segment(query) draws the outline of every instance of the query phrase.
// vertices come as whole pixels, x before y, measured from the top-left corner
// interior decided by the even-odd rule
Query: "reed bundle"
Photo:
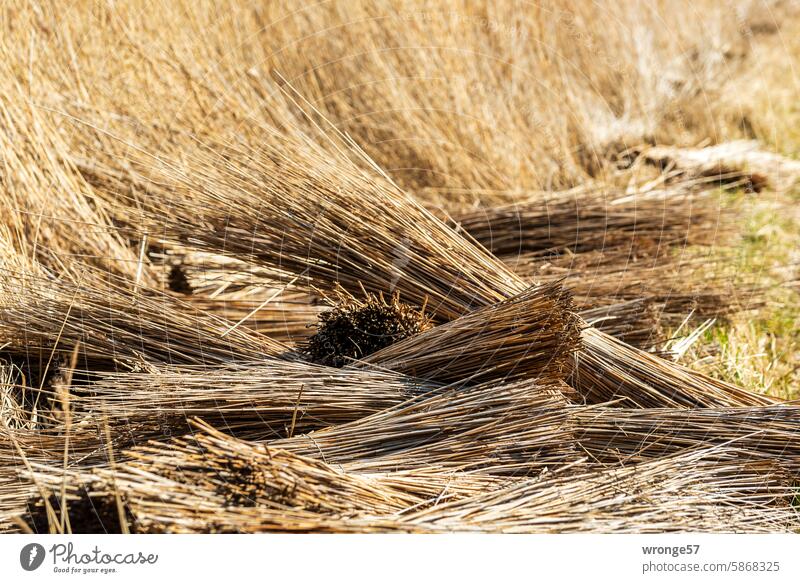
[[[778,406],[709,408],[686,410],[664,408],[635,410],[610,407],[595,407],[577,408],[573,410],[579,441],[583,450],[600,462],[622,461],[626,463],[666,457],[690,449],[705,448],[709,450],[708,460],[717,459],[712,447],[728,446],[736,448],[740,459],[757,461],[771,460],[796,477],[800,471],[800,449],[796,437],[800,428],[800,407],[793,405]]]
[[[176,305],[176,309],[188,309],[190,313],[212,314],[234,325],[238,324],[237,328],[242,328],[295,348],[304,342],[314,333],[313,326],[325,308],[317,304],[315,298],[305,293],[278,295],[275,300],[270,300],[274,297],[274,292],[253,294],[245,298],[239,297],[230,297],[226,294],[210,297],[200,295],[180,296],[180,303]]]
[[[659,306],[653,301],[645,299],[638,299],[625,302],[585,309],[580,312],[581,317],[591,326],[627,344],[643,350],[647,350],[657,346],[667,340],[661,321]]]
[[[179,363],[186,364],[223,363],[238,359],[252,360],[267,354],[281,354],[289,351],[286,346],[263,335],[241,328],[234,328],[233,323],[182,304],[178,299],[150,290],[136,291],[111,281],[103,285],[83,285],[6,272],[0,278],[0,330],[12,345],[6,349],[25,354],[43,353],[45,364],[54,354],[69,358],[75,347],[79,346],[81,362],[98,361],[129,367],[144,362]]]
[[[574,361],[572,355],[580,347],[578,317],[574,313],[570,294],[557,283],[532,288],[507,300],[472,312],[422,333],[391,345],[362,359],[363,365],[372,365],[443,383],[469,380],[475,382],[495,380],[506,381],[537,379],[550,383],[562,380],[568,376]]]
[[[270,441],[268,445],[362,472],[398,471],[437,465],[450,470],[470,471],[492,475],[524,475],[547,466],[559,464],[576,459],[571,428],[567,420],[567,409],[559,387],[528,380],[509,384],[485,384],[458,388],[430,397],[419,397],[402,404],[356,421],[290,438]]]
[[[362,288],[375,293],[399,293],[405,302],[424,306],[440,320],[451,319],[473,308],[506,299],[506,290],[522,291],[527,287],[483,248],[475,245],[444,225],[417,202],[376,171],[367,173],[342,156],[334,156],[308,143],[294,142],[281,137],[275,144],[266,143],[261,151],[253,152],[228,144],[223,151],[200,148],[190,160],[190,165],[158,165],[149,160],[141,161],[148,174],[170,187],[163,198],[139,197],[135,202],[146,214],[142,217],[165,237],[215,253],[221,253],[263,266],[300,275],[300,282],[331,290],[338,284],[356,296]],[[227,164],[226,159],[236,159],[236,165]]]
[[[584,469],[578,466],[566,474],[521,481],[491,492],[430,507],[404,517],[405,521],[417,526],[430,526],[442,530],[518,533],[579,533],[583,532],[630,533],[702,531],[707,532],[790,532],[796,527],[797,511],[791,505],[794,495],[792,478],[773,462],[742,462],[735,449],[710,452],[703,449],[622,467]]]
[[[498,257],[540,256],[635,247],[647,242],[663,250],[688,245],[713,245],[730,230],[730,214],[716,198],[705,192],[694,192],[692,182],[684,182],[674,187],[659,191],[630,194],[623,192],[534,194],[528,198],[518,195],[513,203],[455,213],[451,217],[457,229],[462,229]]]
[[[656,255],[639,254],[635,249],[623,249],[544,258],[530,258],[526,256],[507,258],[508,265],[529,282],[562,281],[573,293],[577,306],[583,310],[630,301],[643,300],[657,307],[660,320],[666,325],[678,325],[691,313],[697,318],[712,318],[725,319],[735,313],[755,309],[763,305],[763,290],[750,278],[727,273],[725,265],[718,260],[701,256],[676,256],[667,250],[655,250]]]
[[[331,310],[320,313],[315,334],[304,343],[303,352],[314,362],[336,367],[341,367],[358,359],[362,359],[386,347],[430,329],[432,325],[423,308],[417,308],[400,301],[399,294],[395,293],[388,299],[382,294],[365,293],[363,298],[357,298],[340,289],[336,289],[336,300],[326,298],[334,304]]]
[[[482,482],[469,475],[455,475],[445,489],[431,495],[419,489],[425,475],[397,482],[380,475],[355,473],[271,447],[257,448],[211,431],[157,446],[139,447],[133,459],[116,470],[101,470],[76,476],[70,483],[89,484],[94,491],[105,491],[106,500],[125,499],[132,526],[139,532],[460,532],[551,533],[607,532],[630,533],[701,531],[712,532],[788,532],[796,526],[797,512],[790,504],[795,494],[790,477],[771,461],[743,461],[736,448],[690,450],[686,453],[614,468],[578,465],[551,474],[502,482]],[[56,475],[38,476],[46,491],[59,487]],[[469,492],[477,485],[481,492]]]
[[[640,408],[677,407],[681,408],[712,407],[762,406],[774,404],[779,400],[768,396],[757,394],[699,373],[646,352],[635,349],[595,329],[590,328],[583,331],[582,339],[586,348],[575,356],[578,361],[570,383],[588,403],[600,403],[620,399],[620,406]]]
[[[98,419],[107,419],[114,425],[133,423],[142,428],[150,426],[147,435],[155,436],[187,431],[190,418],[198,417],[215,426],[254,438],[271,439],[299,434],[314,429],[350,422],[379,412],[436,389],[437,385],[388,371],[339,369],[298,361],[289,361],[265,356],[255,362],[196,366],[150,366],[146,372],[105,373],[94,376],[87,391],[72,399],[76,412]]]

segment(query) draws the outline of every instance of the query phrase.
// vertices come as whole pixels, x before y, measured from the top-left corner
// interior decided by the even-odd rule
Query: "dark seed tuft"
[[[388,301],[381,295],[365,294],[365,300],[359,300],[340,291],[338,301],[333,309],[319,315],[316,333],[307,340],[304,350],[311,361],[330,366],[341,367],[356,359],[362,358],[396,342],[417,334],[431,327],[431,323],[422,310],[401,302],[397,293]]]
[[[174,292],[188,295],[194,292],[184,271],[180,265],[176,265],[171,268],[168,277],[168,285],[170,290]]]

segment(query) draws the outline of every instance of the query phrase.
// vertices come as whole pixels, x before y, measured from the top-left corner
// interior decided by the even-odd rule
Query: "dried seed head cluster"
[[[175,265],[170,269],[167,280],[168,286],[171,291],[182,294],[191,294],[193,290],[184,270],[180,265]]]
[[[377,295],[366,293],[362,301],[340,290],[336,290],[337,300],[333,309],[322,313],[318,317],[317,332],[307,340],[304,350],[312,362],[340,368],[356,359],[362,358],[394,343],[429,329],[432,325],[423,310],[401,302],[398,294],[393,294],[388,302],[382,294]]]
[[[216,493],[223,496],[226,507],[254,507],[267,501],[275,505],[286,505],[292,500],[291,492],[274,484],[274,480],[255,461],[232,457],[225,457],[209,455],[207,462],[208,467],[213,470],[216,480]]]

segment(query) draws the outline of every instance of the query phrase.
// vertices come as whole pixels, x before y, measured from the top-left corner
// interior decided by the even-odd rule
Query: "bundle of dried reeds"
[[[281,294],[276,297],[274,292],[253,294],[245,298],[228,296],[224,294],[211,298],[200,295],[180,296],[181,302],[174,308],[178,309],[187,308],[192,313],[213,314],[239,328],[244,328],[290,346],[295,346],[305,341],[314,333],[313,326],[319,316],[325,309],[314,297],[306,293]]]
[[[392,407],[414,397],[438,389],[436,385],[388,371],[339,369],[297,361],[288,361],[266,356],[256,362],[220,365],[186,366],[150,366],[146,372],[107,373],[93,376],[87,391],[72,398],[76,414],[98,419],[108,419],[114,426],[136,423],[141,434],[153,437],[186,431],[190,418],[198,417],[215,426],[250,438],[271,439],[299,434],[310,430],[353,421]]]
[[[363,472],[393,471],[439,465],[443,468],[497,475],[523,475],[549,465],[556,465],[577,459],[564,399],[560,395],[561,386],[544,384],[529,380],[507,384],[487,384],[462,387],[429,397],[420,397],[360,420],[288,439],[270,441],[269,445]]]
[[[583,469],[579,466],[565,475],[522,481],[492,492],[431,507],[406,516],[404,520],[418,527],[433,525],[438,529],[462,531],[469,530],[514,533],[559,533],[604,532],[631,533],[701,531],[710,532],[790,532],[797,527],[797,511],[790,505],[795,495],[791,477],[773,462],[741,462],[735,449],[717,450],[709,460],[707,450],[698,450],[657,460],[610,469]]]
[[[426,308],[440,320],[451,319],[471,309],[505,299],[504,290],[522,291],[527,287],[481,246],[477,246],[447,227],[379,172],[366,173],[342,155],[334,156],[311,144],[274,136],[278,142],[265,142],[261,151],[255,152],[230,145],[199,149],[186,165],[159,165],[150,160],[140,161],[148,174],[171,187],[161,198],[139,197],[135,202],[155,229],[166,238],[301,276],[300,282],[332,290],[337,283],[356,296],[363,286],[368,292],[400,293],[403,300]],[[353,144],[345,142],[342,147],[354,148]],[[225,160],[237,160],[234,166]]]
[[[718,459],[712,447],[729,445],[736,448],[740,460],[772,460],[786,471],[797,476],[800,471],[800,447],[797,443],[797,436],[800,431],[800,407],[793,405],[780,405],[765,407],[682,409],[648,409],[636,410],[611,407],[577,407],[571,411],[577,427],[577,436],[583,450],[601,462],[630,462],[663,457],[694,448],[708,448],[708,461]]]
[[[133,290],[110,281],[103,285],[81,285],[4,271],[0,280],[0,329],[11,344],[5,349],[28,355],[42,353],[45,364],[58,354],[68,359],[78,345],[81,365],[97,361],[130,367],[137,363],[148,362],[199,364],[223,363],[238,359],[253,360],[265,354],[282,354],[290,351],[286,346],[268,337],[234,325],[216,316],[194,310],[172,297],[152,290]]]
[[[370,517],[395,515],[437,502],[471,496],[497,488],[503,483],[498,478],[460,474],[436,467],[413,472],[368,475],[347,473],[326,463],[273,448],[241,441],[202,425],[197,433],[163,443],[140,446],[130,450],[125,461],[114,466],[90,471],[61,471],[38,464],[36,473],[25,476],[38,485],[38,492],[28,492],[27,508],[19,504],[4,518],[20,517],[41,533],[44,513],[39,497],[46,496],[53,510],[49,527],[52,532],[87,532],[81,528],[97,529],[97,523],[119,528],[119,516],[86,512],[83,492],[90,492],[97,508],[107,508],[116,498],[123,499],[128,531],[145,532],[182,531],[217,532],[245,532],[263,530],[305,530],[296,523],[299,516],[321,524],[353,519],[360,526],[368,525]],[[357,530],[355,525],[340,524],[332,530]],[[399,524],[385,529],[414,530]],[[278,512],[286,512],[285,520],[278,519]],[[383,519],[388,526],[397,521]]]
[[[791,478],[771,461],[743,461],[735,448],[690,451],[680,455],[614,468],[579,465],[533,478],[486,482],[469,475],[457,475],[439,492],[429,492],[423,485],[426,475],[394,481],[391,477],[350,472],[275,448],[260,448],[211,432],[152,447],[139,448],[130,461],[113,470],[109,469],[75,475],[70,483],[90,484],[93,491],[104,492],[109,504],[114,498],[123,500],[132,525],[140,532],[229,532],[304,531],[339,532],[438,532],[461,531],[521,533],[617,532],[788,532],[797,526],[797,513],[790,503],[795,495]],[[38,474],[44,492],[56,491],[60,484],[58,476]]]
[[[582,334],[584,349],[576,355],[577,363],[570,382],[587,403],[602,403],[619,399],[619,406],[640,408],[675,407],[722,407],[761,406],[775,404],[778,400],[769,396],[757,394],[702,374],[649,353],[631,347],[599,330],[588,328]]]
[[[582,310],[580,314],[587,324],[639,349],[647,350],[657,346],[667,340],[664,334],[660,316],[660,306],[650,299],[638,299],[615,304]]]
[[[430,329],[432,324],[423,307],[418,308],[401,301],[398,293],[392,294],[388,299],[382,294],[372,294],[365,292],[362,298],[357,298],[338,288],[333,296],[325,299],[333,305],[331,309],[320,314],[315,333],[303,344],[303,351],[311,361],[335,367],[341,367],[356,360],[364,358],[391,345]]]
[[[520,276],[531,282],[562,281],[572,292],[579,308],[586,309],[635,300],[645,300],[658,308],[659,318],[666,325],[677,325],[690,314],[697,318],[711,318],[724,319],[737,312],[755,309],[763,305],[763,290],[751,279],[730,273],[728,267],[721,260],[702,256],[674,255],[667,248],[654,251],[656,255],[640,254],[634,249],[613,250],[546,258],[522,256],[504,259]]]
[[[216,252],[227,252],[242,259],[299,274],[324,287],[332,288],[339,284],[355,295],[362,287],[371,292],[399,291],[404,300],[426,306],[440,320],[452,319],[475,308],[496,303],[526,290],[526,284],[484,249],[456,233],[378,175],[365,173],[345,159],[322,155],[311,145],[302,146],[285,139],[279,152],[268,147],[257,153],[228,148],[212,152],[202,149],[188,167],[175,164],[164,167],[148,162],[148,171],[160,177],[173,191],[166,201],[139,201],[165,233]],[[593,403],[598,394],[606,401],[622,394],[633,398],[628,403],[640,402],[633,395],[663,393],[657,404],[748,405],[772,401],[714,381],[618,342],[606,334],[590,329],[583,333],[586,342],[577,359],[574,387]],[[165,216],[162,205],[167,205],[175,211]],[[712,396],[703,396],[712,385]],[[204,225],[189,229],[188,224]]]
[[[76,485],[65,475],[79,468],[86,469],[108,465],[112,452],[119,451],[136,443],[139,439],[137,426],[133,424],[116,430],[112,433],[105,422],[81,420],[74,424],[68,423],[55,427],[38,428],[34,431],[27,429],[15,429],[8,426],[4,419],[0,420],[0,532],[14,527],[13,517],[20,514],[25,509],[27,501],[34,499],[41,500],[50,496],[33,473],[34,469],[57,477],[60,491],[62,484],[70,489]]]
[[[622,192],[578,193],[570,192],[550,194],[540,193],[527,197],[518,195],[512,204],[464,211],[451,215],[457,229],[463,229],[495,255],[512,257],[522,254],[536,256],[634,247],[648,241],[665,251],[670,247],[690,245],[713,245],[730,230],[730,215],[717,198],[706,192],[693,192],[694,185],[687,181],[669,189],[633,194]]]
[[[0,417],[6,426],[17,429],[34,429],[38,423],[38,406],[34,391],[25,383],[24,373],[18,365],[0,360]]]
[[[572,354],[580,347],[578,317],[574,312],[570,294],[557,283],[534,287],[512,298],[472,312],[413,337],[391,345],[363,359],[362,363],[398,371],[412,376],[441,382],[539,379],[547,383],[563,380],[569,375],[574,361]]]

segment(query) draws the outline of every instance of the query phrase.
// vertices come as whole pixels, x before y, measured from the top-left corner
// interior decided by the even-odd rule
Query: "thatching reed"
[[[436,385],[388,371],[339,369],[297,361],[293,362],[265,356],[257,362],[218,365],[190,366],[150,366],[146,372],[128,372],[94,375],[86,392],[72,399],[77,413],[98,419],[108,419],[114,426],[135,423],[141,435],[154,436],[185,433],[190,419],[197,417],[217,427],[253,438],[270,439],[301,434],[310,430],[354,421],[400,404],[411,398],[438,390]]]
[[[444,530],[519,533],[567,533],[598,532],[635,533],[700,531],[711,532],[791,532],[797,525],[797,510],[790,505],[795,495],[792,478],[776,464],[768,462],[741,462],[735,449],[717,451],[711,460],[704,449],[647,462],[609,469],[583,469],[579,466],[565,475],[522,481],[492,492],[435,506],[404,517],[406,521],[418,527],[426,526]]]
[[[429,489],[424,474],[393,480],[390,475],[355,472],[272,447],[260,448],[211,431],[158,446],[140,447],[130,461],[113,470],[100,470],[75,476],[73,482],[89,483],[92,490],[105,492],[105,500],[125,499],[124,513],[137,530],[147,532],[446,532],[455,531],[525,533],[629,532],[788,532],[796,526],[797,512],[790,503],[795,495],[792,479],[771,461],[743,461],[736,448],[701,449],[613,469],[580,464],[552,474],[503,482],[454,473],[439,491]],[[55,489],[59,480],[53,475],[39,475],[39,481]]]
[[[300,275],[300,283],[331,291],[338,285],[357,297],[362,288],[371,293],[399,293],[405,302],[426,307],[439,320],[451,319],[471,309],[505,299],[504,290],[522,291],[527,287],[489,253],[453,231],[376,170],[368,174],[341,155],[335,157],[312,144],[282,139],[274,145],[267,142],[258,153],[230,144],[211,149],[201,147],[191,159],[191,167],[158,164],[148,159],[140,161],[145,169],[170,188],[159,198],[144,197],[134,200],[143,213],[140,219],[165,237],[215,253],[221,253],[273,269]],[[236,167],[227,164],[226,159],[236,159]],[[345,141],[343,147],[355,148]]]
[[[557,283],[532,288],[512,298],[485,308],[479,309],[406,340],[393,344],[363,359],[363,363],[397,371],[416,377],[442,382],[470,381],[477,382],[493,380],[508,381],[527,379],[539,379],[545,382],[555,382],[565,379],[569,374],[574,361],[572,355],[580,347],[578,318],[574,311],[570,294]]]
[[[164,292],[173,294],[183,302],[176,304],[176,310],[188,304],[190,308],[222,317],[240,327],[248,328],[287,344],[296,344],[313,334],[312,326],[325,308],[318,294],[301,289],[291,282],[297,278],[285,272],[256,266],[225,256],[194,251],[181,246],[170,245],[163,241],[150,243],[148,253],[152,271],[156,273]]]
[[[210,297],[199,295],[184,296],[180,297],[181,302],[176,304],[175,309],[188,309],[190,313],[214,314],[233,325],[265,336],[299,350],[299,345],[306,341],[314,332],[313,326],[325,308],[312,296],[304,292],[275,294],[278,290],[255,293],[246,297],[230,297],[226,294]]]
[[[456,388],[431,397],[420,397],[359,420],[288,439],[270,441],[269,445],[362,472],[376,472],[406,470],[437,465],[449,469],[496,475],[525,475],[549,465],[557,465],[577,458],[564,399],[561,394],[559,385],[548,385],[529,380],[507,384],[487,384]]]
[[[127,505],[123,503],[119,505],[113,493],[103,492],[94,492],[91,487],[81,486],[67,496],[60,497],[55,493],[51,494],[47,500],[58,521],[63,521],[63,527],[59,524],[59,528],[55,528],[52,514],[43,501],[32,498],[29,503],[27,512],[22,518],[33,533],[40,534],[58,533],[69,534],[108,534],[137,533],[136,524]]]
[[[732,243],[727,214],[718,215],[716,187],[759,189],[797,165],[763,151],[732,163],[725,156],[746,151],[742,144],[687,151],[710,136],[715,143],[754,132],[753,112],[719,96],[752,55],[749,27],[760,8],[749,2],[722,7],[709,0],[611,6],[550,0],[522,12],[514,2],[446,0],[433,12],[425,2],[290,4],[175,0],[161,5],[156,23],[149,0],[77,4],[66,14],[54,4],[7,0],[0,13],[0,530],[23,530],[29,502],[34,530],[150,532],[517,532],[796,531],[796,511],[787,503],[796,493],[795,408],[688,370],[659,353],[668,327],[694,316],[717,317],[758,304],[760,292],[683,247]],[[342,370],[303,362],[300,349],[321,309],[319,298],[341,286],[354,297],[401,298],[404,314],[430,315],[430,325],[384,336],[394,342],[344,354]],[[770,7],[788,23],[789,7]]]
[[[327,186],[333,175],[304,177],[309,167],[328,168],[333,160],[310,158],[306,167],[286,158],[287,147],[280,152],[251,156],[233,170],[210,171],[221,161],[217,156],[203,153],[204,167],[189,175],[170,166],[163,170],[181,196],[170,197],[169,204],[176,212],[166,219],[159,213],[164,230],[193,240],[211,249],[228,252],[279,269],[293,270],[322,287],[339,285],[354,294],[362,287],[373,292],[383,292],[388,281],[407,300],[428,306],[432,314],[441,319],[449,319],[482,305],[489,305],[522,292],[528,286],[489,253],[459,235],[400,192],[345,165],[336,173],[337,188]],[[600,332],[589,329],[584,332],[584,347],[577,356],[573,385],[590,402],[613,399],[620,395],[630,396],[629,403],[647,402],[635,396],[641,393],[662,394],[661,404],[748,405],[773,401],[712,380],[630,347]],[[196,215],[207,228],[189,233],[181,213]],[[284,194],[291,183],[299,190],[293,198]],[[256,205],[259,209],[257,216],[243,210]],[[285,176],[280,189],[271,182]],[[243,233],[255,233],[244,242]],[[703,396],[713,386],[712,396]],[[218,205],[223,196],[226,206]],[[282,252],[274,254],[273,245]],[[364,253],[360,260],[353,254]]]
[[[639,408],[676,407],[715,407],[760,406],[775,404],[778,400],[765,395],[760,395],[702,374],[649,353],[628,346],[622,342],[595,329],[590,328],[583,331],[584,349],[576,355],[577,363],[570,383],[587,403],[600,403],[619,399],[618,406]]]
[[[610,335],[632,346],[645,350],[649,350],[660,345],[667,340],[662,324],[660,307],[653,301],[649,299],[638,299],[615,304],[581,310],[581,316],[589,325]]]
[[[650,459],[658,459],[693,448],[709,448],[708,460],[718,459],[712,447],[729,445],[737,449],[740,460],[771,460],[796,478],[800,475],[800,447],[797,442],[797,436],[800,431],[800,407],[793,404],[767,407],[715,408],[685,410],[675,409],[651,409],[635,410],[610,407],[575,408],[572,413],[581,448],[598,461],[630,463]]]
[[[559,255],[565,253],[582,253],[598,250],[607,251],[614,248],[630,249],[646,242],[666,253],[668,248],[689,245],[713,245],[730,230],[730,212],[722,206],[719,200],[706,192],[694,193],[691,182],[684,182],[676,188],[639,193],[611,192],[591,193],[571,192],[533,195],[527,198],[519,197],[511,204],[476,209],[453,214],[452,218],[457,228],[462,229],[494,254],[501,257]]]
[[[531,258],[525,255],[507,259],[508,264],[522,277],[531,282],[562,281],[572,292],[579,308],[588,309],[630,301],[643,300],[657,307],[660,321],[666,325],[676,326],[691,314],[698,318],[716,318],[723,320],[736,313],[756,309],[762,305],[763,290],[750,277],[732,274],[721,260],[697,255],[675,255],[668,250],[655,250],[656,256],[651,256],[633,248],[542,258]]]
[[[0,416],[6,426],[17,429],[34,429],[38,424],[38,404],[36,400],[36,394],[26,382],[24,373],[20,367],[13,363],[6,363],[0,360]]]
[[[224,363],[239,359],[251,360],[266,354],[282,354],[290,352],[286,346],[263,335],[241,328],[234,329],[233,323],[184,305],[179,308],[180,300],[151,290],[133,290],[110,282],[103,286],[73,284],[7,272],[0,278],[0,331],[11,344],[5,350],[29,354],[42,353],[46,364],[55,354],[68,358],[78,344],[81,364],[99,361],[130,368],[138,363],[149,362],[184,364]]]
[[[331,531],[356,531],[357,526],[337,525],[337,521],[362,514],[389,515],[412,510],[431,502],[469,496],[498,487],[502,483],[495,477],[461,475],[435,467],[417,472],[365,475],[349,474],[325,463],[277,449],[240,441],[202,425],[197,433],[165,443],[141,446],[129,451],[129,459],[113,468],[97,469],[91,472],[68,472],[67,505],[73,532],[78,532],[72,514],[76,497],[79,512],[82,493],[91,492],[99,501],[125,500],[124,508],[129,530],[140,532],[244,532],[259,530],[312,530],[299,526],[299,516],[313,524],[329,522]],[[56,510],[51,526],[55,531],[63,531],[60,499],[51,500],[64,486],[64,473],[39,471],[33,476]],[[29,519],[30,510],[16,511]],[[366,525],[369,521],[356,519],[356,523]],[[277,514],[281,512],[287,514],[282,521]],[[262,525],[257,528],[247,525],[254,522]],[[33,496],[29,503],[38,504]],[[32,518],[42,518],[40,512]]]

